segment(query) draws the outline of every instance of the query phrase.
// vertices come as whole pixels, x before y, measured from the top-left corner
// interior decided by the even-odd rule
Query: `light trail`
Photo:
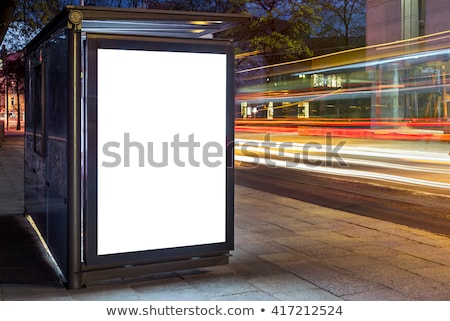
[[[287,167],[290,169],[311,171],[342,176],[349,176],[374,179],[388,181],[393,181],[401,183],[418,185],[423,186],[446,189],[450,189],[450,183],[444,183],[425,180],[410,178],[394,175],[366,172],[366,171],[342,169],[343,168],[337,169],[333,167],[327,167],[307,165],[300,163],[277,160],[269,160],[272,162],[278,167]],[[268,159],[258,158],[256,162],[254,157],[236,155],[235,160],[243,162],[262,164],[267,164]]]
[[[333,154],[333,146],[297,143],[261,140],[237,139],[235,143],[235,160],[248,163],[328,174],[372,179],[444,189],[450,189],[450,183],[403,176],[348,168],[352,165],[367,166],[374,168],[384,168],[405,171],[410,173],[415,172],[440,174],[441,178],[450,174],[450,161],[450,156],[444,153],[378,148],[356,147],[341,147],[338,152]],[[428,166],[412,166],[389,162],[393,160],[429,162],[435,165],[446,165],[441,168],[432,168]],[[356,157],[375,157],[388,160],[386,161],[378,161],[354,158]],[[345,162],[334,165],[339,160]],[[331,151],[332,155],[326,155]],[[335,166],[323,166],[326,164]]]
[[[415,151],[400,149],[374,148],[342,146],[339,150],[340,153],[347,155],[351,155],[386,158],[397,159],[404,159],[427,161],[443,164],[450,165],[450,154],[443,152],[433,152]],[[286,142],[262,140],[250,139],[242,139],[240,138],[235,140],[235,147],[243,146],[244,145],[257,147],[261,146],[265,150],[270,147],[281,148],[305,152],[305,149],[310,150],[311,143],[304,143]],[[326,145],[322,145],[318,144],[324,148],[315,150],[315,152],[320,152],[327,149]],[[328,149],[332,149],[331,145]]]

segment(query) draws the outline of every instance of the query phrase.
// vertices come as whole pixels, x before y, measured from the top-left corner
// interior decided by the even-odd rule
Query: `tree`
[[[36,0],[32,1],[26,0],[17,0],[17,6],[13,16],[13,21],[10,25],[4,40],[4,43],[9,50],[22,50],[25,46],[37,33],[45,25],[58,13],[60,9],[58,0]]]
[[[15,9],[16,8],[17,0],[2,0],[2,2],[0,2],[0,42],[2,42],[10,23],[12,20]]]
[[[262,53],[264,59],[263,64],[272,64],[289,60],[307,57],[313,55],[305,40],[314,32],[314,26],[318,23],[319,19],[317,12],[316,0],[251,0],[249,1],[240,1],[239,7],[244,7],[247,13],[251,14],[254,18],[248,25],[237,29],[235,32],[242,41],[248,41],[248,49]]]
[[[24,104],[20,100],[21,95],[23,95],[25,91],[25,86],[24,82],[25,74],[23,52],[17,52],[11,55],[12,59],[8,63],[8,75],[9,85],[14,96],[16,96],[15,104],[17,107],[17,125],[16,129],[19,130],[21,129],[21,121],[20,123],[21,115],[21,104]]]
[[[342,45],[346,48],[351,47],[350,42],[351,37],[360,37],[365,35],[365,14],[366,0],[320,0],[321,12],[322,17],[319,34],[320,36],[337,37],[342,39]]]
[[[21,119],[21,103],[20,98],[24,93],[25,86],[24,81],[24,61],[22,52],[9,53],[4,46],[2,48],[0,54],[2,61],[0,71],[1,69],[0,75],[2,79],[1,84],[1,92],[5,94],[6,97],[5,102],[9,101],[8,97],[11,93],[11,105],[16,106],[18,114],[17,130],[21,130],[21,124],[19,120]],[[8,123],[9,116],[8,103],[6,103],[4,107],[6,112],[7,122]]]

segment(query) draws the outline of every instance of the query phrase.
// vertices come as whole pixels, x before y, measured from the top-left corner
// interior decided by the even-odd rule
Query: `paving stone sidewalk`
[[[445,301],[450,300],[450,238],[421,230],[323,207],[240,186],[235,186],[235,247],[229,264],[199,269],[156,274],[144,277],[112,280],[88,284],[86,288],[68,291],[60,282],[55,281],[55,276],[44,251],[38,245],[29,258],[40,267],[26,277],[18,271],[7,279],[5,265],[7,256],[9,264],[17,251],[24,251],[17,239],[36,239],[24,216],[17,213],[2,214],[9,220],[3,220],[0,229],[2,235],[13,229],[17,230],[15,237],[1,239],[0,250],[0,300],[76,300],[85,301],[108,300],[184,301],[275,300],[312,300],[323,301],[346,300],[421,300]],[[13,152],[20,153],[20,149],[11,144],[4,144],[0,149],[0,185],[8,185],[15,191],[21,191],[20,183],[4,183],[18,177],[20,170],[12,174],[14,164],[20,167],[19,157]],[[12,191],[0,193],[1,208],[8,197],[15,199],[18,205],[24,200]]]

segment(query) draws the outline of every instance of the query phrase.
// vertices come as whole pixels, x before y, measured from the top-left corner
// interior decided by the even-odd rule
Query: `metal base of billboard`
[[[230,252],[226,252],[208,253],[210,255],[185,257],[172,257],[165,261],[157,260],[141,262],[136,262],[120,265],[114,264],[94,265],[78,264],[77,269],[79,272],[65,276],[62,272],[58,263],[53,256],[44,238],[41,234],[32,217],[28,214],[26,214],[27,219],[37,234],[38,238],[50,259],[56,273],[63,284],[69,289],[79,289],[96,282],[118,279],[137,278],[145,278],[157,273],[184,271],[220,265],[224,265],[229,263]]]
[[[129,264],[122,266],[104,266],[100,267],[84,266],[82,268],[80,280],[81,282],[81,286],[85,286],[86,284],[98,281],[109,280],[117,278],[122,278],[144,277],[152,274],[173,271],[178,271],[194,269],[208,267],[218,265],[228,264],[230,255],[227,253],[220,253],[214,256],[187,258],[176,260],[172,260],[165,262],[159,262],[147,264],[144,263],[135,265]]]

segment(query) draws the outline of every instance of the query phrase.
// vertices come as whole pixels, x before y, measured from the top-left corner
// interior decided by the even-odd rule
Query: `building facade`
[[[450,5],[448,0],[399,0],[395,1],[389,0],[367,0],[366,9],[367,28],[366,33],[367,41],[367,45],[372,45],[402,40],[445,31],[450,29],[450,21],[448,17],[450,14]]]

